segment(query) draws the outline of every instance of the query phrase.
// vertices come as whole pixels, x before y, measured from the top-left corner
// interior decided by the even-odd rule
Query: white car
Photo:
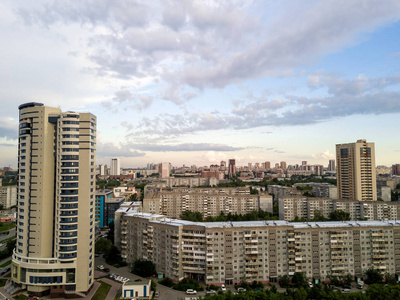
[[[246,289],[241,287],[238,287],[237,290],[238,293],[242,292],[246,292]]]
[[[221,285],[221,290],[224,292],[226,292],[226,288],[225,285]]]
[[[308,282],[309,287],[312,288],[313,287],[313,283],[312,282]]]
[[[100,265],[96,267],[100,270],[103,270],[104,268],[104,266],[102,265]]]
[[[197,291],[192,289],[187,289],[186,292],[186,294],[190,295],[197,294]]]

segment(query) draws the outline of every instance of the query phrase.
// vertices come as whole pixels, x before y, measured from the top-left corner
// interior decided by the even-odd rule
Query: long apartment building
[[[290,223],[283,221],[262,221],[205,223],[177,220],[154,214],[131,212],[121,208],[116,214],[116,232],[115,243],[121,250],[122,257],[129,263],[137,259],[146,259],[154,262],[158,271],[176,281],[189,277],[204,281],[208,284],[233,284],[244,280],[249,282],[255,280],[265,282],[276,282],[280,276],[287,275],[291,276],[296,272],[303,272],[309,280],[316,282],[329,280],[328,275],[343,276],[348,274],[361,279],[370,267],[392,274],[400,272],[400,221],[370,221]]]
[[[226,213],[230,213],[245,214],[258,209],[263,208],[272,211],[272,196],[265,194],[258,195],[256,194],[250,194],[250,188],[242,187],[235,187],[233,188],[169,188],[155,189],[148,191],[143,201],[143,211],[150,213],[161,214],[171,218],[180,218],[182,212],[187,211],[197,211],[202,213],[204,218],[208,216],[218,216],[221,212]]]
[[[64,294],[84,294],[93,286],[94,242],[94,212],[96,136],[96,117],[89,113],[62,112],[59,108],[47,107],[40,103],[27,103],[19,106],[18,183],[18,201],[17,240],[12,258],[11,279],[20,288],[27,289],[29,294],[39,296],[50,294],[54,296]]]
[[[293,221],[296,217],[300,218],[313,219],[316,211],[328,219],[330,213],[337,210],[341,210],[350,214],[351,220],[367,219],[368,220],[396,220],[400,219],[400,202],[368,201],[363,201],[342,199],[338,200],[327,198],[310,198],[299,196],[289,196],[279,198],[278,202],[279,206],[279,219],[282,220]]]

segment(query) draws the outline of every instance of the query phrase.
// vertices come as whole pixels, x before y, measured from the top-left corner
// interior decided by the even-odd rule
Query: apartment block
[[[312,192],[314,196],[321,198],[325,198],[338,199],[337,188],[337,187],[331,184],[325,183],[314,183],[312,186]]]
[[[278,201],[279,207],[279,219],[282,220],[293,221],[296,217],[300,218],[313,219],[315,215],[315,211],[317,211],[325,217],[328,218],[330,213],[337,210],[341,210],[350,214],[350,219],[353,220],[365,219],[370,220],[396,220],[400,219],[400,202],[368,201],[347,200],[345,199],[335,200],[327,198],[311,198],[294,196],[280,197]]]
[[[40,103],[27,103],[19,106],[18,181],[18,200],[17,241],[12,258],[11,277],[13,283],[24,289],[31,295],[41,296],[48,294],[55,296],[65,294],[76,294],[81,295],[89,290],[93,284],[94,244],[94,206],[96,139],[96,117],[89,113],[62,112],[59,108],[47,107]]]
[[[272,207],[272,198],[268,195],[258,195],[250,194],[250,188],[239,187],[233,188],[166,188],[153,190],[145,195],[143,202],[143,211],[151,213],[160,214],[173,218],[180,218],[182,212],[187,211],[197,211],[202,213],[204,217],[211,216],[218,216],[222,212],[226,214],[230,213],[245,214],[258,209]]]
[[[116,221],[122,230],[116,235],[116,244],[121,250],[122,255],[127,262],[139,259],[149,259],[155,263],[158,271],[176,281],[187,277],[203,280],[208,284],[233,284],[244,280],[248,282],[255,280],[265,282],[276,282],[280,276],[287,275],[291,276],[296,272],[303,272],[309,280],[316,282],[327,281],[329,275],[343,276],[349,274],[361,280],[370,267],[392,274],[400,271],[400,252],[394,249],[400,242],[400,221],[370,221],[291,223],[284,221],[259,221],[237,222],[199,223],[166,218],[162,215],[129,212],[122,209],[116,213]]]

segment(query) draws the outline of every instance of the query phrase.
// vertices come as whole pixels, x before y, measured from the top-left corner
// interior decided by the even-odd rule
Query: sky
[[[173,166],[190,165],[205,166],[235,157],[237,165],[269,161],[273,165],[281,160],[293,165],[305,160],[312,164],[326,164],[335,157],[335,145],[364,139],[375,144],[377,166],[400,163],[399,120],[400,116],[400,0],[253,1],[239,0],[167,1],[64,0],[50,1],[2,0],[0,5],[0,166],[17,167],[18,105],[28,102],[40,102],[47,106],[59,107],[64,111],[91,112],[97,116],[97,164],[109,164],[112,157],[120,158],[122,167],[144,167],[148,163],[171,162]]]

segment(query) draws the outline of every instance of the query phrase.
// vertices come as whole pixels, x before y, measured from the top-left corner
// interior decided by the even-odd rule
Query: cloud
[[[362,75],[350,80],[341,78],[331,74],[318,77],[321,87],[327,91],[327,95],[323,97],[308,97],[292,95],[286,95],[280,98],[270,99],[266,96],[257,97],[253,96],[249,100],[237,103],[231,112],[224,113],[218,112],[208,113],[198,112],[181,114],[166,114],[160,115],[155,118],[144,117],[139,125],[131,131],[130,136],[143,135],[177,136],[189,133],[231,129],[238,130],[255,128],[265,126],[298,126],[312,124],[353,115],[376,115],[400,113],[400,92],[389,88],[400,83],[400,75],[377,78],[368,78]]]
[[[102,142],[98,141],[97,143],[97,147],[96,151],[98,156],[101,157],[140,157],[145,155],[145,153],[140,152],[136,151],[132,151],[129,147],[125,145],[121,145],[121,147],[118,147],[111,142]]]
[[[162,98],[179,104],[191,98],[183,87],[192,87],[201,90],[207,87],[222,87],[252,79],[290,72],[294,68],[305,65],[323,55],[331,53],[358,41],[361,34],[368,33],[383,25],[397,21],[400,17],[400,2],[396,0],[387,1],[335,0],[316,2],[300,2],[286,6],[285,4],[272,6],[268,3],[219,1],[162,1],[154,2],[101,0],[94,5],[90,0],[75,1],[57,0],[17,8],[18,13],[28,26],[37,24],[46,28],[69,26],[80,26],[87,35],[87,47],[82,54],[95,65],[88,69],[103,77],[114,77],[125,80],[150,78],[167,85]],[[273,9],[277,9],[275,18],[267,13]],[[312,85],[316,78],[309,78]],[[80,49],[71,49],[75,54]]]
[[[226,145],[221,144],[203,143],[186,143],[182,144],[171,145],[153,144],[131,144],[132,148],[142,151],[163,152],[172,152],[193,151],[236,151],[244,149],[243,147],[234,147]]]
[[[335,154],[332,153],[328,150],[323,151],[325,152],[314,154],[312,154],[311,157],[315,159],[335,159]]]
[[[7,139],[12,139],[17,137],[18,135],[18,123],[14,118],[6,117],[1,119],[0,120],[0,138],[3,137]]]

